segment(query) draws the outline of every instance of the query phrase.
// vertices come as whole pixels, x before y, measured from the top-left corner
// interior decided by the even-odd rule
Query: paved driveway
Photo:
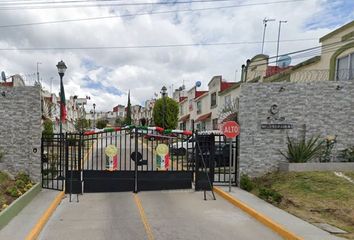
[[[93,239],[97,240],[104,239],[130,239],[134,240],[145,239],[159,239],[163,240],[174,239],[232,240],[239,239],[245,240],[266,239],[281,239],[279,236],[224,200],[217,196],[217,200],[204,201],[202,192],[184,191],[155,191],[151,192],[141,192],[136,196],[131,192],[119,193],[97,193],[80,195],[80,202],[69,202],[66,197],[60,205],[40,235],[39,239],[83,239],[88,240]]]

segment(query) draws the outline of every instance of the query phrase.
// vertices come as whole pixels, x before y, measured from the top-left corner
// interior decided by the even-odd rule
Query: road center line
[[[138,196],[138,194],[134,194],[134,200],[138,208],[142,222],[143,222],[144,226],[148,239],[149,240],[154,240],[154,238],[150,225],[148,221],[140,199]]]

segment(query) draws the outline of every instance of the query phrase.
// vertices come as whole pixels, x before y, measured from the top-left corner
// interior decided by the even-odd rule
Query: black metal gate
[[[197,190],[197,181],[202,182],[205,176],[201,162],[196,162],[201,149],[197,153],[196,136],[192,132],[187,133],[180,131],[157,131],[153,128],[139,127],[128,127],[124,128],[108,128],[99,132],[67,133],[62,135],[56,134],[50,137],[42,136],[42,188],[61,190],[65,189],[67,193],[135,191],[150,190],[184,189],[193,187],[191,182],[195,181]],[[206,161],[210,179],[217,184],[229,184],[231,169],[231,182],[235,186],[237,178],[237,141],[233,141],[231,145],[222,134],[207,134],[214,141],[207,141],[207,145],[200,143],[202,148],[209,148],[210,157]],[[167,148],[168,154],[161,157],[157,148],[162,145]],[[232,147],[232,159],[230,164],[229,157],[230,147]],[[108,151],[113,151],[114,157],[107,156]],[[165,159],[165,165],[160,164]]]
[[[57,190],[64,190],[65,170],[65,164],[64,160],[65,152],[65,142],[64,135],[60,136],[59,134],[55,134],[51,135],[43,135],[41,143],[41,162],[42,184],[42,188],[52,189]]]
[[[192,188],[193,170],[188,163],[189,146],[183,151],[182,147],[183,140],[187,137],[181,134],[167,133],[162,134],[146,128],[126,128],[124,129],[116,128],[114,129],[106,129],[99,133],[89,132],[82,134],[66,134],[66,156],[67,162],[66,174],[67,178],[66,185],[66,191],[71,193],[92,192],[107,192],[153,190],[176,189]],[[158,152],[158,145],[164,145],[165,149],[167,148],[168,154],[162,159]],[[110,151],[113,151],[112,156],[108,156]],[[160,164],[165,159],[165,165]]]

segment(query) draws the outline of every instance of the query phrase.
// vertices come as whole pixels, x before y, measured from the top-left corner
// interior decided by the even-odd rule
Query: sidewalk
[[[0,239],[22,240],[26,238],[27,235],[36,224],[42,215],[47,209],[55,198],[59,192],[52,190],[42,189],[40,193],[16,216],[2,229],[0,231]]]
[[[270,218],[279,224],[285,227],[286,229],[307,240],[338,240],[344,238],[337,237],[325,231],[320,229],[315,226],[276,207],[241,189],[236,187],[232,187],[232,191],[230,193],[228,186],[217,186],[226,192],[230,194],[258,212],[263,214]]]

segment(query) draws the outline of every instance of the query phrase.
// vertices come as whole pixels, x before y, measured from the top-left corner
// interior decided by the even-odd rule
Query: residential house
[[[246,82],[269,82],[282,81],[295,82],[318,81],[343,81],[354,80],[354,21],[351,22],[327,34],[319,39],[321,46],[319,47],[320,53],[319,55],[315,55],[308,59],[293,66],[279,67],[281,62],[276,66],[269,66],[269,56],[260,54],[247,61],[247,63],[244,68],[243,81]],[[307,56],[312,53],[311,52],[307,52]],[[296,55],[292,57],[296,59]]]
[[[187,91],[185,96],[179,98],[179,125],[180,129],[214,130],[218,129],[220,124],[226,117],[231,118],[230,113],[231,110],[238,111],[238,109],[230,108],[231,104],[238,101],[239,89],[240,84],[233,82],[227,82],[221,78],[223,76],[214,76],[208,84],[208,90],[202,91],[198,91],[196,87],[194,87]],[[234,112],[231,113],[236,117]],[[226,111],[226,106],[228,111]]]

